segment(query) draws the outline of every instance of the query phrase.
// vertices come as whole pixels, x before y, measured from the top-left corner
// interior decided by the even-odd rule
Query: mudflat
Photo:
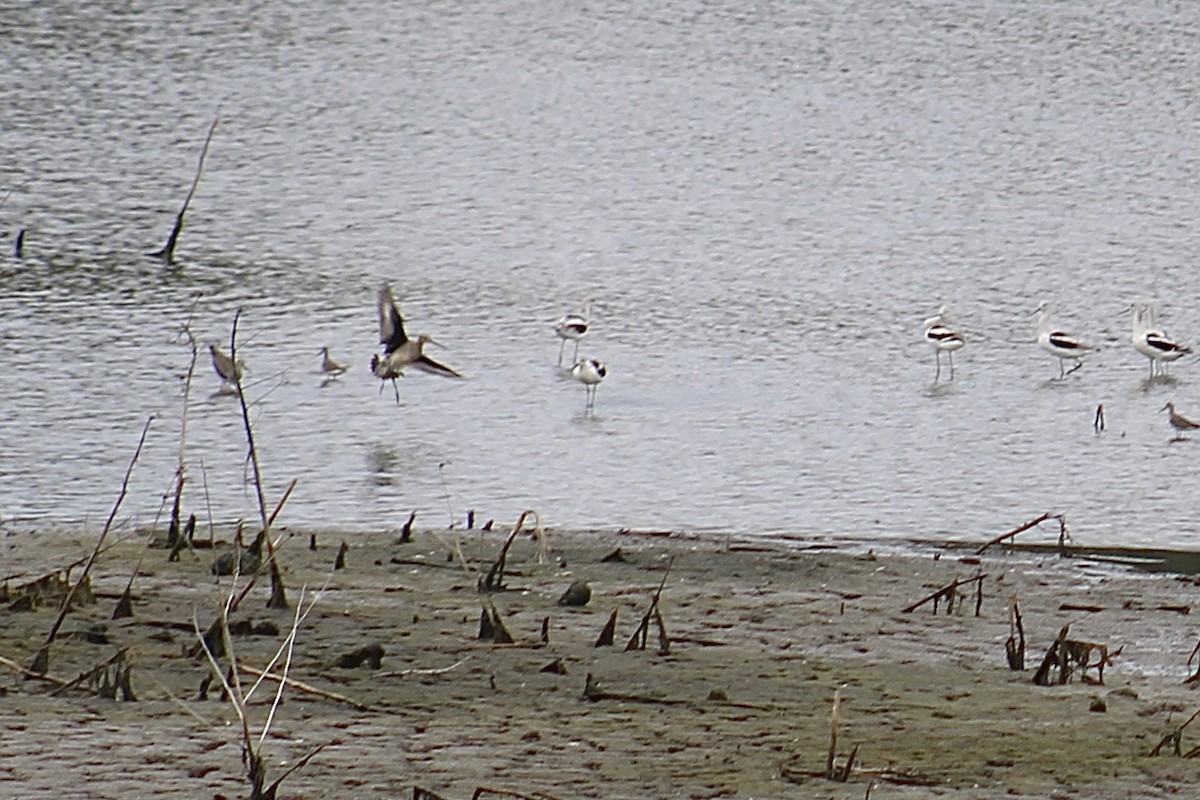
[[[992,548],[977,558],[969,550],[929,543],[820,541],[552,530],[516,536],[490,592],[481,591],[509,533],[473,531],[359,534],[283,532],[277,556],[291,609],[268,610],[269,579],[262,575],[229,618],[242,692],[271,663],[300,612],[281,702],[274,703],[278,682],[265,681],[251,692],[244,711],[271,783],[319,747],[319,753],[282,780],[279,798],[413,798],[415,787],[450,800],[480,796],[558,798],[919,798],[1147,798],[1187,796],[1200,779],[1200,762],[1155,747],[1200,709],[1200,697],[1185,682],[1198,634],[1190,614],[1200,590],[1192,576],[1146,572],[1091,559]],[[95,541],[69,532],[5,531],[0,536],[0,566],[8,597],[0,617],[0,718],[0,796],[19,798],[246,797],[251,792],[242,758],[243,728],[204,655],[188,655],[230,594],[233,578],[212,575],[212,560],[229,542],[182,553],[178,562],[134,535],[105,548],[90,571],[92,601],[70,611],[50,648],[46,678],[24,676],[59,613],[56,599],[28,597],[28,583],[87,557]],[[1036,685],[1032,678],[1064,625],[1067,640],[1106,646],[1108,657],[1099,685],[1098,646],[1065,685]],[[1027,642],[1024,671],[1012,670],[1006,655],[1015,597]],[[838,698],[834,773],[854,757],[844,781],[827,779],[834,695]],[[960,580],[950,614],[946,598],[904,609]],[[587,582],[586,605],[559,604],[577,581]],[[1199,722],[1182,729],[1180,753],[1200,744]],[[128,584],[133,615],[112,619]],[[596,646],[614,612],[613,645]],[[484,617],[507,631],[481,636]],[[626,647],[644,619],[649,622],[633,650]],[[343,568],[332,568],[344,540]]]

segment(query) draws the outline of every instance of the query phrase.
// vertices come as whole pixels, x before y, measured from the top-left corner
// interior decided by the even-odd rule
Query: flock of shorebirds
[[[1135,350],[1149,358],[1150,379],[1167,376],[1167,365],[1192,352],[1191,348],[1180,343],[1169,336],[1158,327],[1155,308],[1148,303],[1133,303],[1129,309],[1133,318],[1130,342]],[[1098,348],[1053,325],[1050,316],[1049,303],[1043,300],[1037,308],[1038,322],[1036,342],[1043,349],[1059,359],[1060,381],[1083,366],[1083,359]],[[948,308],[942,305],[937,314],[924,320],[924,338],[934,348],[936,365],[935,383],[940,380],[941,368],[940,357],[943,352],[947,353],[951,381],[953,377],[953,353],[966,345],[964,336],[948,324]],[[1176,431],[1175,440],[1181,440],[1186,432],[1200,429],[1200,424],[1178,413],[1173,402],[1167,402],[1160,411],[1167,411],[1170,426]],[[1074,362],[1070,370],[1065,366],[1068,361]]]
[[[382,352],[371,356],[370,367],[373,375],[381,380],[380,392],[388,380],[392,383],[397,404],[401,401],[396,379],[403,376],[405,368],[412,367],[433,374],[451,378],[462,378],[460,373],[423,353],[425,344],[441,345],[428,335],[422,334],[413,339],[406,335],[403,318],[389,286],[385,283],[379,291],[377,299],[379,334]],[[558,362],[560,370],[567,341],[575,341],[574,362],[566,371],[570,376],[584,385],[586,394],[585,413],[593,412],[596,389],[606,376],[607,369],[604,363],[594,358],[579,358],[580,341],[588,334],[593,300],[588,299],[580,314],[571,313],[563,316],[553,328],[561,341]],[[222,381],[222,389],[236,385],[242,378],[244,363],[240,358],[236,362],[215,344],[209,344],[213,368]],[[322,347],[321,370],[328,381],[347,372],[347,367],[333,359],[328,347]]]

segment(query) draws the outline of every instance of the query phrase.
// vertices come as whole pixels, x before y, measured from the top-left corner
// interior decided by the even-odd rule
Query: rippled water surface
[[[1200,441],[1170,444],[1164,402],[1200,418],[1200,364],[1179,361],[1170,380],[1147,381],[1147,362],[1128,345],[1129,303],[1155,301],[1167,332],[1200,343],[1196,263],[1200,184],[1200,5],[1150,2],[666,2],[660,3],[362,2],[20,3],[0,20],[0,364],[0,523],[103,524],[148,415],[156,415],[120,518],[148,525],[159,511],[179,458],[188,324],[202,347],[186,415],[187,509],[222,522],[257,515],[237,398],[219,394],[205,345],[228,341],[235,312],[269,505],[298,480],[279,521],[292,527],[397,528],[414,508],[427,525],[464,524],[467,509],[506,526],[531,507],[551,526],[662,528],[855,536],[989,537],[1046,511],[1066,514],[1077,541],[1191,547],[1198,531],[1196,483]],[[413,333],[428,332],[448,347],[432,354],[466,374],[463,382],[413,372],[402,380],[399,407],[366,366],[377,345],[374,298],[381,281],[391,282]],[[597,298],[585,351],[609,365],[592,417],[584,414],[584,389],[556,370],[555,318]],[[1104,346],[1081,370],[1059,382],[1057,361],[1033,345],[1036,303],[1052,300],[1058,323]],[[921,339],[921,321],[945,302],[968,338],[951,381],[934,386],[934,355]],[[172,267],[155,259],[191,182],[207,129],[221,117]],[[353,366],[341,380],[322,386],[320,347]],[[25,228],[24,257],[13,257],[14,236]],[[1108,429],[1092,431],[1101,402]]]

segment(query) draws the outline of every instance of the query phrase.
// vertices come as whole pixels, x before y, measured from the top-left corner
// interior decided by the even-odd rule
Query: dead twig
[[[611,692],[603,689],[591,673],[587,673],[583,695],[584,699],[594,702],[604,700],[615,700],[625,702],[632,702],[659,705],[686,705],[689,701],[678,699],[662,698],[653,696],[615,692]]]
[[[540,523],[537,512],[533,510],[524,510],[520,516],[512,531],[502,547],[499,554],[486,575],[480,581],[478,587],[480,592],[486,592],[501,591],[505,588],[503,582],[506,559],[508,552],[516,537],[522,532],[527,517],[533,516],[536,527],[540,529]]]
[[[280,570],[276,559],[270,530],[275,514],[268,517],[259,460],[240,371],[235,368],[233,378],[240,405],[253,473],[254,482],[262,526],[259,538],[266,543],[268,555],[268,566],[271,579],[271,594],[267,604],[268,608],[279,609],[289,608]],[[237,365],[237,330],[241,312],[240,307],[235,313],[231,329],[230,344],[230,359]],[[279,508],[283,505],[295,484],[294,479],[280,503]]]
[[[636,649],[645,649],[648,637],[649,625],[654,616],[659,610],[659,602],[673,563],[674,555],[668,561],[659,585],[654,594],[649,607],[643,616],[636,630],[629,640],[625,649],[626,652]],[[660,618],[660,636],[665,639],[665,626],[661,625]],[[669,642],[660,641],[663,647],[669,648]]]
[[[1062,515],[1054,515],[1048,512],[1023,524],[1008,532],[994,538],[990,540],[976,550],[974,555],[981,555],[992,546],[1000,543],[1036,526],[1049,519],[1054,518],[1062,519]]]
[[[1183,756],[1181,741],[1184,730],[1194,721],[1200,717],[1200,710],[1198,710],[1173,731],[1165,736],[1147,755],[1157,757],[1165,746],[1170,745],[1174,756]],[[1192,748],[1185,757],[1194,757],[1200,748]]]
[[[47,674],[39,673],[33,671],[7,658],[0,656],[0,665],[4,666],[17,672],[25,678],[39,680],[50,683],[56,686],[64,686],[68,683],[63,680]]]
[[[1086,683],[1103,685],[1103,673],[1105,666],[1111,665],[1123,648],[1119,648],[1110,653],[1106,644],[1067,639],[1070,623],[1062,627],[1047,652],[1033,679],[1034,683],[1040,685],[1064,685],[1068,683],[1072,674],[1078,669],[1081,680]],[[1097,678],[1091,678],[1086,672],[1091,668],[1097,668]],[[1096,655],[1096,661],[1092,660],[1092,655]],[[1051,675],[1057,668],[1057,675]]]
[[[134,467],[140,455],[154,414],[147,418],[137,446],[127,468],[118,497],[98,538],[92,553],[83,567],[81,575],[72,585],[62,602],[57,616],[42,646],[36,654],[30,667],[32,671],[45,674],[49,667],[49,647],[53,642],[71,606],[72,601],[81,586],[88,578],[90,570],[103,547],[104,542],[121,505],[128,492],[129,481]]]
[[[1023,671],[1025,667],[1026,640],[1016,594],[1010,598],[1009,608],[1010,616],[1010,634],[1005,645],[1007,658],[1011,671]]]
[[[311,685],[293,678],[277,675],[242,664],[238,664],[238,669],[248,675],[265,680],[282,684],[308,694],[344,704],[359,711],[374,711],[378,709],[340,694],[317,688]]]
[[[982,582],[989,574],[982,573],[966,579],[956,579],[949,584],[941,588],[903,609],[901,613],[910,613],[921,606],[932,601],[934,605],[934,613],[937,613],[939,602],[944,598],[947,602],[947,614],[953,613],[956,600],[961,604],[962,600],[959,596],[958,590],[975,582],[977,591],[976,596],[977,600],[976,605],[975,615],[979,617],[982,599]]]
[[[447,667],[435,668],[427,668],[421,669],[415,668],[379,674],[378,678],[401,677],[405,677],[411,675],[438,675],[447,673],[452,671],[468,661],[471,658],[468,656]]]
[[[169,264],[174,264],[174,253],[183,225],[184,216],[198,185],[211,141],[219,122],[219,115],[216,115],[211,123],[198,161],[197,168],[192,183],[181,208],[177,215],[173,228],[164,247],[151,254],[155,257],[161,258]]]
[[[543,793],[525,794],[512,791],[480,786],[476,788],[472,796],[472,800],[480,800],[480,798],[487,796],[491,796],[511,798],[515,800],[558,800],[554,796]]]

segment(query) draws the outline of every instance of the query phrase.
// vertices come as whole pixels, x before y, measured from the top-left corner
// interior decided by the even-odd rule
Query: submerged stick
[[[174,264],[174,251],[183,226],[184,216],[198,185],[211,141],[219,122],[219,115],[216,115],[210,126],[199,159],[193,181],[182,206],[177,215],[174,226],[164,247],[151,255],[161,258],[170,264]]]

